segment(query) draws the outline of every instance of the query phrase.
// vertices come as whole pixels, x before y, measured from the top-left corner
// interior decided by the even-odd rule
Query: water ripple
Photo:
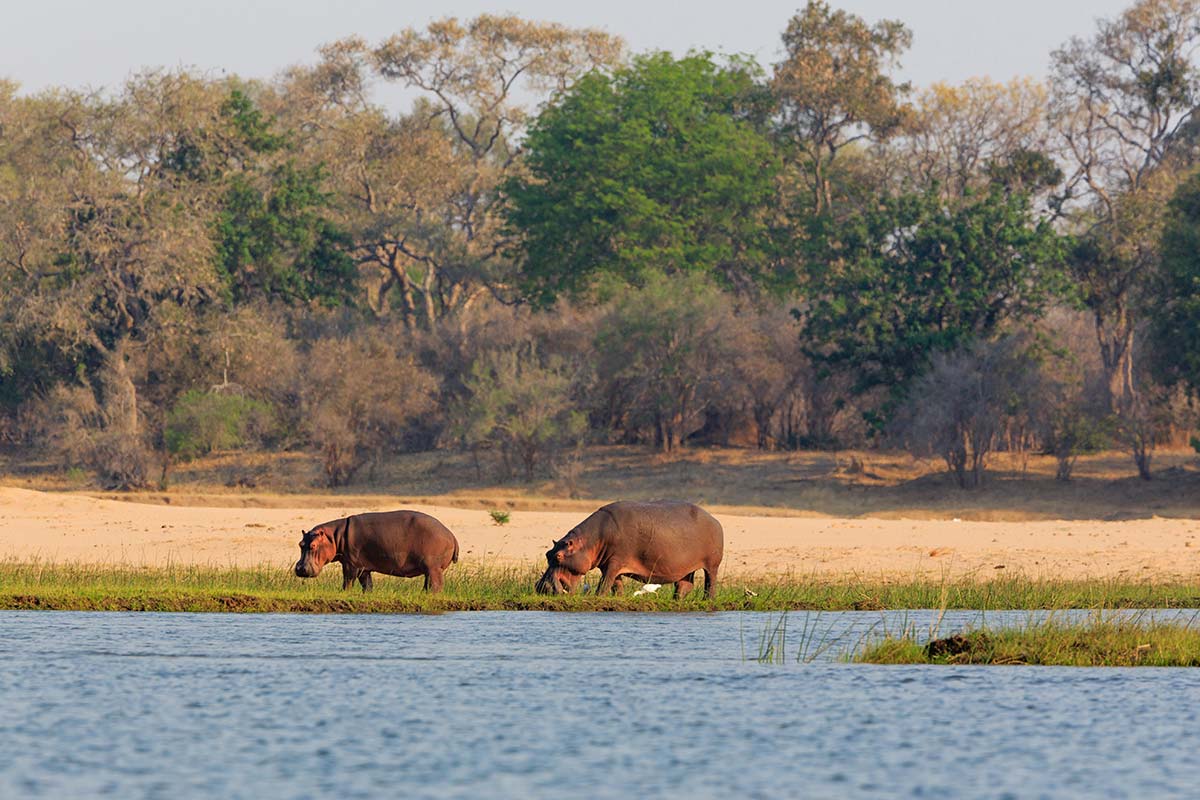
[[[1197,741],[1200,670],[942,667],[883,667],[837,663],[838,654],[871,628],[929,630],[934,612],[851,612],[791,617],[789,637],[807,626],[832,645],[814,663],[796,663],[804,644],[792,639],[782,666],[743,660],[777,616],[747,613],[663,615],[490,612],[429,617],[379,616],[120,614],[9,612],[0,614],[5,635],[0,645],[0,797],[380,797],[522,797],[573,794],[603,798],[629,795],[931,797],[1192,797],[1200,769]],[[942,631],[979,621],[978,612],[948,613]],[[987,613],[989,623],[1025,624],[1038,615]]]

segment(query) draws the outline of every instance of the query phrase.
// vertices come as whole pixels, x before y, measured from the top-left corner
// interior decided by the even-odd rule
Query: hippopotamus
[[[326,563],[336,561],[342,564],[344,591],[357,579],[365,592],[372,589],[372,571],[406,578],[424,575],[424,590],[439,592],[443,585],[443,571],[460,557],[458,543],[452,532],[436,518],[418,511],[400,510],[396,511],[359,514],[323,523],[304,533],[300,543],[301,555],[294,569],[297,576],[303,578],[316,577]]]
[[[696,570],[704,569],[706,597],[714,598],[718,571],[723,555],[723,528],[716,519],[697,505],[679,501],[658,500],[645,502],[620,501],[601,507],[560,539],[546,554],[548,567],[537,583],[537,592],[545,594],[572,592],[589,570],[599,567],[602,573],[596,594],[619,591],[624,575],[643,582],[674,583],[676,598],[686,595],[693,588]]]

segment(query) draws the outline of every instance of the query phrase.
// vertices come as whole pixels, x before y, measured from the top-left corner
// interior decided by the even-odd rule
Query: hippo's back
[[[597,513],[610,515],[621,538],[630,537],[643,541],[656,541],[674,547],[696,547],[710,552],[714,550],[719,554],[723,549],[723,529],[719,522],[704,509],[692,503],[672,500],[655,500],[651,501],[618,501],[602,507]]]
[[[357,546],[364,551],[385,551],[396,557],[407,555],[423,561],[450,563],[458,559],[458,543],[452,532],[438,519],[422,512],[409,510],[361,513],[350,517],[352,538]]]

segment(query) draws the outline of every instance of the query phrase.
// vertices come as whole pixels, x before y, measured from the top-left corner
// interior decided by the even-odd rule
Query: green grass
[[[1189,624],[1156,622],[1141,615],[1116,615],[1097,612],[1085,621],[1067,621],[1053,617],[1018,628],[976,629],[927,645],[919,643],[910,632],[897,636],[887,636],[869,643],[850,656],[853,662],[877,664],[976,664],[999,665],[1112,666],[1200,666],[1200,630]]]
[[[248,569],[180,566],[153,569],[49,563],[0,562],[0,609],[366,613],[432,613],[463,610],[666,611],[742,610],[761,611],[814,610],[871,610],[923,608],[984,609],[1200,608],[1200,590],[1194,584],[1109,581],[1048,581],[1009,576],[986,582],[915,579],[897,582],[867,579],[832,581],[796,576],[767,579],[732,575],[723,578],[715,601],[704,600],[700,588],[683,601],[672,600],[670,585],[651,595],[632,597],[632,581],[622,597],[597,597],[593,595],[539,596],[532,589],[540,570],[459,564],[447,571],[445,591],[438,596],[422,593],[420,580],[375,575],[375,591],[365,595],[356,587],[343,593],[339,567],[327,568],[318,579],[301,580],[282,567]],[[595,587],[598,578],[594,572],[586,581]]]

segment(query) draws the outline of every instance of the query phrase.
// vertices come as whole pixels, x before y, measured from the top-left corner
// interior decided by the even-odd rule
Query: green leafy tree
[[[232,178],[217,219],[217,256],[219,269],[234,302],[244,302],[256,295],[281,298],[300,303],[318,302],[332,306],[352,302],[356,289],[357,268],[349,253],[351,239],[322,213],[331,197],[321,189],[323,170],[318,167],[306,169],[289,162],[258,176],[239,174]]]
[[[526,292],[538,303],[547,304],[560,294],[583,295],[603,279],[640,285],[652,273],[706,273],[733,287],[744,288],[760,278],[768,261],[769,247],[764,223],[773,195],[778,164],[770,141],[763,131],[766,99],[753,64],[735,60],[721,67],[707,54],[693,54],[678,60],[663,52],[636,58],[631,66],[609,75],[596,72],[585,76],[541,113],[532,126],[526,142],[526,173],[506,182],[508,224],[520,237]]]
[[[934,352],[953,350],[989,334],[1009,319],[1036,316],[1062,287],[1062,242],[1047,222],[1034,222],[1027,197],[994,187],[972,202],[948,208],[936,190],[887,200],[829,231],[827,218],[820,218],[815,236],[822,243],[811,260],[813,301],[804,313],[807,337],[814,343],[813,356],[828,365],[847,368],[857,375],[858,392],[882,385],[899,397],[913,378],[924,370]]]
[[[1193,395],[1200,395],[1200,173],[1196,173],[1181,185],[1171,202],[1162,242],[1162,259],[1159,269],[1150,334],[1154,345],[1149,351],[1153,354],[1155,371],[1167,382],[1183,384]]]
[[[276,120],[257,105],[251,95],[235,83],[220,110],[225,133],[215,141],[198,145],[190,138],[173,150],[167,164],[195,178],[211,181],[221,195],[215,228],[217,266],[229,297],[238,304],[255,297],[280,298],[292,303],[318,302],[332,307],[353,301],[356,290],[357,268],[349,253],[353,242],[331,219],[332,193],[324,188],[328,176],[322,163],[297,166],[293,134],[277,130]]]

